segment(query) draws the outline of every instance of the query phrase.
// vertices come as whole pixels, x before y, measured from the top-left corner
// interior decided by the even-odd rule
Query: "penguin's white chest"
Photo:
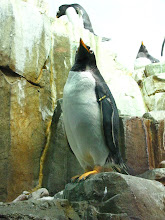
[[[65,128],[67,137],[70,145],[81,165],[85,169],[90,167],[92,169],[96,164],[101,166],[105,164],[105,161],[108,155],[108,150],[105,144],[102,125],[102,120],[99,105],[96,98],[95,89],[95,80],[90,72],[78,72],[70,71],[67,81],[64,88],[63,97],[63,115]]]

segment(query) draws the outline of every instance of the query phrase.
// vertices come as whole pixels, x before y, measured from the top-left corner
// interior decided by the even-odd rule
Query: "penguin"
[[[165,37],[162,44],[161,52],[161,56],[163,56],[164,45],[165,43]]]
[[[64,15],[67,15],[69,20],[73,23],[76,21],[72,22],[72,20],[69,15],[69,13],[67,13],[69,9],[73,8],[77,14],[81,17],[82,17],[83,21],[83,27],[88,30],[95,35],[97,35],[94,32],[90,19],[87,13],[83,7],[81,5],[77,4],[64,4],[66,5],[61,5],[59,8],[59,10],[56,15],[57,19],[58,18]],[[111,39],[104,37],[102,37],[102,41],[105,42],[103,41],[108,41]]]
[[[90,175],[110,170],[128,174],[126,165],[124,163],[120,151],[118,142],[119,134],[119,116],[117,106],[110,90],[103,78],[97,67],[95,55],[93,51],[89,46],[85,45],[82,39],[80,39],[80,43],[75,58],[75,62],[69,73],[63,92],[63,120],[67,138],[70,146],[81,166],[86,172],[78,177],[78,181],[85,179]]]
[[[160,61],[149,54],[147,48],[146,50],[146,46],[142,43],[144,42],[142,42],[139,50],[137,55],[136,59],[139,58],[146,58],[152,63],[156,63],[160,62]]]

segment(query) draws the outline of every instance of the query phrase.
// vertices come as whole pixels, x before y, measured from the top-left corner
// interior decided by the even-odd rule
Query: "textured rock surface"
[[[165,185],[165,168],[159,168],[155,169],[147,171],[144,173],[138,176],[146,179],[154,180],[158,181]]]
[[[73,183],[67,184],[62,194],[56,194],[54,199],[45,197],[39,200],[32,200],[8,204],[0,204],[0,217],[6,219],[48,219],[52,220],[57,219],[69,219],[76,220],[80,219],[87,220],[106,220],[110,219],[117,220],[139,219],[154,220],[164,220],[165,212],[165,205],[164,201],[165,197],[165,187],[160,183],[156,181],[148,180],[136,177],[118,174],[116,173],[101,173],[90,177],[86,180],[79,183]]]
[[[34,200],[32,201],[24,201],[15,203],[7,204],[0,204],[0,218],[3,219],[16,219],[14,220],[20,219],[24,219],[28,220],[29,219],[42,220],[46,219],[53,220],[60,220],[64,219],[69,220],[69,219],[74,220],[78,220],[80,219],[77,213],[72,208],[67,200],[53,200],[49,201],[45,200]]]
[[[54,22],[30,3],[22,1],[2,0],[0,6],[0,75],[1,84],[0,85],[0,95],[3,102],[0,113],[1,123],[0,129],[1,149],[0,172],[1,170],[0,197],[1,201],[10,201],[17,197],[23,190],[30,190],[38,184],[39,177],[42,176],[42,167],[39,163],[45,159],[41,156],[46,153],[46,147],[48,146],[50,126],[57,98],[61,98],[64,84],[74,59],[74,54],[77,47],[80,35],[74,36],[73,29],[71,25],[58,22],[55,18]],[[97,37],[81,29],[81,31],[86,40],[96,48]],[[33,2],[38,5],[39,1]],[[69,33],[72,40],[69,39]]]
[[[142,90],[144,95],[144,98],[148,108],[150,111],[165,110],[165,73],[158,73],[160,74],[155,74],[150,76],[145,79],[144,78]]]
[[[51,194],[63,189],[65,184],[69,181],[71,176],[82,172],[74,156],[69,150],[62,126],[62,117],[58,110],[53,114],[56,105],[57,99],[62,98],[63,88],[69,71],[73,63],[76,50],[81,36],[86,44],[90,45],[94,51],[96,56],[99,69],[109,86],[115,98],[120,112],[128,116],[121,117],[121,144],[123,151],[123,155],[129,165],[134,168],[135,173],[141,173],[150,168],[158,167],[160,162],[165,159],[164,117],[162,112],[150,113],[151,117],[145,115],[146,119],[141,118],[144,113],[149,110],[160,110],[164,111],[164,76],[162,73],[164,67],[153,65],[149,66],[137,76],[138,85],[131,77],[131,73],[116,62],[116,55],[108,50],[111,42],[103,44],[100,38],[83,29],[73,27],[71,23],[64,21],[47,17],[47,8],[45,1],[35,0],[36,1],[28,0],[23,1],[17,0],[1,0],[0,9],[0,94],[1,101],[0,110],[0,172],[1,176],[0,187],[0,201],[11,201],[19,195],[24,190],[30,190],[37,185],[39,178],[48,189]],[[145,105],[138,84],[139,84],[144,91],[144,83],[148,84],[147,79],[153,84],[146,87],[150,93],[145,95]],[[91,207],[90,213],[95,212]],[[43,159],[47,153],[46,161]],[[131,116],[138,116],[138,118]]]
[[[156,75],[160,73],[165,73],[165,63],[154,63],[156,64],[151,64],[146,66],[145,68],[145,72],[147,77],[149,76]]]
[[[89,218],[84,218],[86,213],[82,213],[80,208],[87,200],[89,205],[94,206],[99,213],[109,213],[118,215],[121,214],[125,215],[122,219],[152,219],[163,220],[165,213],[164,199],[165,193],[165,189],[163,185],[158,182],[154,181],[147,180],[135,177],[113,173],[103,173],[94,176],[81,183],[76,184],[68,184],[64,191],[64,198],[65,198],[72,202],[74,208],[77,204],[79,208],[79,213],[81,213],[81,219],[87,219]]]

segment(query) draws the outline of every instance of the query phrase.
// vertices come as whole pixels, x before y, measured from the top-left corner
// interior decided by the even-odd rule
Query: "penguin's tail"
[[[117,172],[128,175],[130,174],[129,171],[129,170],[126,164],[124,163],[120,164],[114,164],[112,165],[112,169]]]

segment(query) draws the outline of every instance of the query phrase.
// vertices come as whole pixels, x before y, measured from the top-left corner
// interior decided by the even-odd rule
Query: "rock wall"
[[[133,167],[135,173],[139,174],[153,167],[157,167],[159,163],[165,158],[164,103],[163,97],[164,93],[164,77],[161,73],[157,72],[158,75],[148,74],[152,72],[152,67],[146,67],[145,73],[141,72],[140,78],[136,72],[131,78],[132,74],[116,62],[116,55],[106,48],[111,47],[111,43],[102,43],[100,38],[81,28],[75,28],[68,22],[58,19],[53,19],[48,17],[45,12],[47,10],[44,1],[37,1],[1,0],[0,9],[0,93],[1,100],[0,113],[0,171],[1,175],[0,188],[0,201],[11,201],[16,197],[24,190],[30,190],[37,186],[45,185],[52,194],[63,189],[65,184],[69,181],[70,177],[82,171],[74,156],[70,151],[66,141],[64,131],[62,127],[62,117],[57,105],[57,100],[62,98],[63,88],[69,71],[74,61],[74,57],[79,41],[80,37],[93,49],[96,55],[98,67],[108,84],[116,100],[119,111],[123,116],[121,116],[121,144],[123,151],[123,155],[128,164]],[[152,81],[152,87],[155,91],[143,96],[147,84],[146,80]],[[154,110],[158,111],[155,113],[151,112],[146,115],[145,113]],[[154,97],[154,108],[152,101]],[[145,114],[145,119],[141,117]],[[162,110],[161,115],[158,113]],[[136,153],[138,156],[136,161]]]

